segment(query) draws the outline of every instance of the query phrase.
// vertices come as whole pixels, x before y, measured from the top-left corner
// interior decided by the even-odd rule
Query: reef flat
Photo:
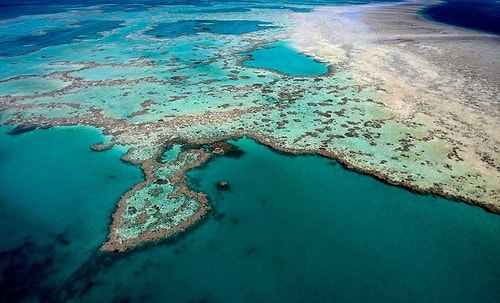
[[[232,138],[248,137],[286,153],[313,153],[337,159],[350,168],[373,175],[388,182],[426,193],[433,193],[480,206],[492,212],[500,213],[500,188],[499,79],[498,36],[451,27],[426,20],[417,14],[425,4],[369,5],[315,8],[303,4],[286,10],[264,5],[249,7],[235,3],[208,8],[179,5],[167,6],[141,6],[132,10],[111,9],[107,6],[77,7],[50,15],[50,21],[43,15],[24,16],[0,21],[2,33],[7,34],[1,43],[0,63],[7,68],[0,69],[0,125],[17,125],[20,132],[40,127],[87,125],[101,128],[112,141],[92,146],[94,150],[103,150],[117,144],[129,149],[123,160],[140,165],[145,175],[145,181],[138,183],[121,197],[110,228],[109,240],[101,247],[105,250],[122,251],[144,242],[169,237],[199,221],[210,209],[206,196],[187,187],[184,173],[221,153],[209,144]],[[282,51],[283,58],[308,55],[321,72],[305,73],[296,68],[270,64],[257,54],[274,47]],[[64,29],[70,32],[63,40],[51,39]],[[12,36],[12,27],[20,29]]]

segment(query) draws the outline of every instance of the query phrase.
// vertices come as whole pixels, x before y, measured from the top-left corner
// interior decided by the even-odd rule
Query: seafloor
[[[246,4],[227,4],[219,7],[173,6],[141,6],[123,11],[112,5],[80,6],[48,15],[28,15],[0,21],[0,62],[3,67],[0,71],[0,124],[18,126],[10,133],[19,134],[35,129],[59,126],[86,125],[100,128],[111,140],[93,146],[93,150],[106,150],[114,145],[127,147],[128,152],[122,159],[141,166],[146,179],[128,190],[117,203],[108,239],[101,249],[123,251],[140,243],[177,234],[201,219],[210,209],[206,195],[188,188],[184,173],[216,155],[233,152],[231,146],[210,144],[232,138],[248,137],[286,153],[313,153],[338,160],[348,167],[419,192],[435,194],[477,205],[491,212],[500,213],[500,191],[499,74],[497,68],[500,64],[498,36],[449,26],[428,21],[417,15],[426,3],[344,6],[312,8],[304,4],[286,8],[262,5],[248,8]]]

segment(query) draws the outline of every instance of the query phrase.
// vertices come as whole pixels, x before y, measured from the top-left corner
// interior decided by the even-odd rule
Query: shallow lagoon
[[[318,76],[328,73],[328,66],[294,50],[287,41],[281,41],[279,42],[271,43],[246,54],[251,58],[243,61],[243,65],[249,67],[268,69],[282,73],[291,76]]]

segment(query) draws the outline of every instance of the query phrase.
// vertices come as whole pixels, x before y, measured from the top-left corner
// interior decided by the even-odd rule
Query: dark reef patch
[[[165,23],[161,23],[157,25],[152,29],[146,32],[146,34],[154,36],[158,38],[176,38],[182,36],[193,36],[202,33],[209,33],[223,35],[239,35],[266,29],[277,28],[271,24],[273,23],[253,20],[184,20],[184,21]]]
[[[60,6],[44,5],[25,5],[21,3],[0,3],[0,20],[5,19],[15,18],[20,16],[33,15],[54,14],[63,12],[67,10],[67,7]]]
[[[33,131],[39,128],[35,125],[23,124],[25,125],[19,125],[15,127],[11,130],[6,133],[9,135],[13,135],[11,136],[19,135]]]
[[[0,57],[19,56],[35,52],[43,48],[48,47],[70,44],[81,40],[98,39],[103,37],[102,33],[110,31],[114,29],[122,27],[120,20],[86,20],[81,22],[69,25],[66,27],[48,30],[45,31],[41,34],[34,34],[17,37],[13,39],[6,39],[4,38],[0,40]]]
[[[23,302],[33,300],[38,297],[42,293],[46,292],[40,282],[49,277],[52,273],[55,260],[53,259],[54,251],[54,247],[50,245],[46,246],[41,246],[28,237],[22,245],[9,250],[0,252],[0,268],[1,272],[0,285],[0,302]]]
[[[247,12],[251,10],[247,7],[233,7],[229,8],[212,8],[196,9],[180,10],[179,13],[230,13],[236,13]]]

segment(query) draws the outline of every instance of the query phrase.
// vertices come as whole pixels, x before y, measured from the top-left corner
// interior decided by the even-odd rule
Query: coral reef
[[[418,16],[421,4],[322,7],[312,10],[284,11],[261,8],[227,13],[206,12],[199,15],[200,20],[257,20],[267,26],[252,28],[235,34],[207,29],[166,37],[150,35],[157,25],[152,13],[130,12],[120,25],[88,40],[47,46],[16,57],[0,55],[2,65],[10,67],[0,70],[0,125],[16,125],[13,135],[39,128],[59,126],[88,125],[100,128],[112,140],[91,146],[97,152],[118,144],[129,149],[123,160],[141,166],[146,179],[132,188],[119,199],[110,229],[109,239],[101,248],[105,250],[123,251],[138,244],[175,235],[201,219],[210,209],[206,195],[191,190],[187,185],[184,173],[191,168],[204,164],[213,156],[241,156],[242,152],[224,141],[231,138],[249,137],[282,152],[297,154],[314,153],[339,160],[347,167],[376,176],[384,181],[421,192],[437,194],[480,206],[492,212],[500,213],[500,135],[497,130],[499,118],[498,45],[498,37],[430,22]],[[290,41],[290,51],[308,55],[327,66],[327,74],[294,76],[282,71],[243,65],[250,53],[278,41]],[[164,26],[188,18],[189,14],[170,14],[178,6],[159,6],[150,9],[163,16]],[[84,21],[80,9],[61,14],[66,18]],[[116,21],[123,17],[120,13],[108,13],[100,17]],[[24,32],[33,29],[29,19],[19,21]],[[50,27],[46,20],[33,16],[41,27]],[[28,89],[19,92],[20,85]]]

